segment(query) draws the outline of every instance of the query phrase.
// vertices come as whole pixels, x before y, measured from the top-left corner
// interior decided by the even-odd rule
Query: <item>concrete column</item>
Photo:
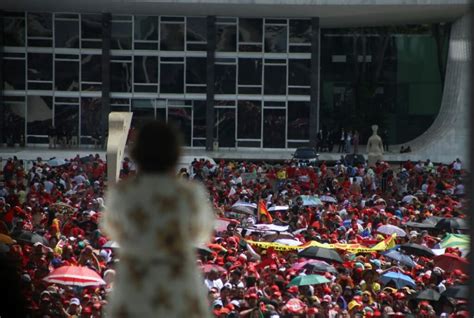
[[[208,16],[207,19],[207,79],[206,102],[206,150],[210,152],[213,148],[214,132],[214,116],[215,118],[214,109],[215,73],[215,61],[216,39],[216,28],[215,23],[216,19],[215,16]]]
[[[311,87],[310,104],[309,127],[309,145],[316,148],[317,138],[317,133],[319,129],[319,121],[320,99],[320,22],[319,17],[315,17],[311,19],[312,28],[311,49],[311,72],[310,83]]]
[[[108,115],[110,112],[110,87],[111,83],[110,66],[111,35],[111,13],[102,13],[102,51],[101,60],[102,92],[100,122],[100,129],[102,137],[105,138],[106,132],[107,131]]]
[[[6,142],[5,119],[5,108],[3,96],[4,86],[4,78],[3,73],[4,75],[3,64],[3,58],[4,36],[4,20],[3,22],[4,11],[0,10],[0,144]]]

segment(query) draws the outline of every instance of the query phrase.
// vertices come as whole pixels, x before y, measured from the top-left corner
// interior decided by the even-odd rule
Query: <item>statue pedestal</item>
[[[383,155],[379,154],[370,154],[369,152],[368,157],[368,166],[371,167],[375,166],[375,165],[377,161],[382,161],[383,159]]]

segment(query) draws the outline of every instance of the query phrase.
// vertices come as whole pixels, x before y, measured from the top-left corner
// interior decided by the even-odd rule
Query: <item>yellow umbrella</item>
[[[15,242],[10,236],[0,233],[0,242],[4,243],[5,244],[14,244]]]

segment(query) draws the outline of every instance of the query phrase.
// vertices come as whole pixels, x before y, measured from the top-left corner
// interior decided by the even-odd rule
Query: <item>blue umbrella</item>
[[[414,267],[417,265],[416,264],[410,256],[404,254],[399,252],[394,249],[392,249],[388,251],[381,254],[384,255],[384,256],[397,261],[400,263],[410,267]]]
[[[406,286],[416,287],[416,283],[415,282],[412,278],[406,275],[402,274],[398,272],[388,272],[386,273],[380,277],[380,281],[386,286],[389,282],[393,281],[398,289],[402,288]]]

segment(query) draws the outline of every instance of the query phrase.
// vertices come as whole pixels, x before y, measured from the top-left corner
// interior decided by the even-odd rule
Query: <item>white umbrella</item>
[[[273,206],[269,208],[268,209],[269,212],[278,211],[285,211],[289,209],[289,206],[285,205],[286,206]]]
[[[274,241],[276,243],[277,243],[290,246],[299,246],[303,244],[303,243],[297,240],[293,239],[279,239]]]
[[[395,233],[396,235],[400,237],[404,237],[406,236],[406,232],[402,229],[396,226],[389,224],[385,225],[383,225],[377,228],[377,232],[388,235],[391,235]]]

